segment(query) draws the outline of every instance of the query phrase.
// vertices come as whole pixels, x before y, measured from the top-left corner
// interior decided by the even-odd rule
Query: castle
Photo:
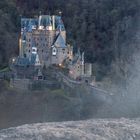
[[[92,74],[92,68],[91,64],[85,64],[84,59],[84,53],[81,54],[79,49],[76,55],[73,54],[73,47],[70,45],[66,43],[66,32],[64,24],[62,20],[61,16],[52,15],[54,16],[46,15],[40,15],[39,17],[31,18],[22,18],[21,21],[21,33],[19,41],[19,55],[17,59],[16,60],[16,66],[21,67],[23,66],[41,68],[44,66],[48,67],[51,65],[55,65],[62,66],[65,60],[66,61],[68,62],[69,74],[69,76],[74,79],[76,79],[79,77],[90,77]]]

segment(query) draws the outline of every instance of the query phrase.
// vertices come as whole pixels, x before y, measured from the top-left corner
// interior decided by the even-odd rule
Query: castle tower
[[[91,77],[92,75],[92,64],[90,63],[85,63],[85,74],[87,77]]]
[[[83,51],[81,58],[81,75],[83,76],[85,73],[85,68],[84,70],[85,65],[84,60],[84,53]]]
[[[43,30],[44,26],[41,24],[42,16],[40,14],[38,22],[38,28],[39,30]]]
[[[19,42],[19,56],[23,58],[23,50],[22,39],[20,37]]]
[[[48,66],[52,64],[52,58],[52,56],[56,56],[54,57],[55,58],[53,62],[56,63],[61,62],[68,57],[69,53],[68,47],[66,45],[66,33],[65,29],[61,16],[57,16],[53,15],[54,16],[46,15],[40,15],[39,17],[33,18],[22,18],[21,21],[21,29],[22,27],[21,36],[21,40],[19,40],[20,53],[20,57],[25,55],[27,59],[29,59],[30,62],[32,58],[32,48],[36,47],[37,55],[39,56],[37,56],[42,66],[44,65]],[[55,43],[55,48],[53,48],[53,55],[52,54],[52,47]]]

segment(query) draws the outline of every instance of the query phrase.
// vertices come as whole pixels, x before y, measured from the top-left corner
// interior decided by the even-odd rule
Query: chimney
[[[53,30],[55,30],[55,16],[53,14],[52,18],[53,26]]]
[[[41,23],[42,16],[40,14],[39,19],[38,23],[39,21],[38,26],[40,29]]]

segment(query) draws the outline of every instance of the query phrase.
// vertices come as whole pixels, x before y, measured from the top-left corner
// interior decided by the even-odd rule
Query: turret
[[[85,67],[84,60],[84,53],[83,51],[81,58],[81,75],[84,75],[85,74],[85,70],[84,65]]]
[[[40,14],[38,24],[38,29],[41,30],[45,27],[41,25],[41,21],[42,17]]]
[[[53,30],[55,30],[55,16],[53,14],[52,18]]]
[[[20,36],[19,43],[19,53],[20,57],[23,57],[23,53],[22,42],[21,38]]]
[[[25,47],[24,49],[25,45],[25,42],[26,44],[25,40],[23,40],[20,36],[19,41],[19,55],[20,57],[24,57],[24,51]]]

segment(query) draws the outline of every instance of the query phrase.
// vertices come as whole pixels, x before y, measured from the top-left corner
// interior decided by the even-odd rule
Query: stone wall
[[[28,90],[29,89],[30,81],[29,79],[11,79],[10,82],[10,87],[22,90]]]
[[[53,89],[58,89],[60,88],[60,84],[56,81],[44,80],[38,80],[22,79],[11,79],[10,82],[10,87],[22,90],[41,90],[50,89],[55,90]]]

